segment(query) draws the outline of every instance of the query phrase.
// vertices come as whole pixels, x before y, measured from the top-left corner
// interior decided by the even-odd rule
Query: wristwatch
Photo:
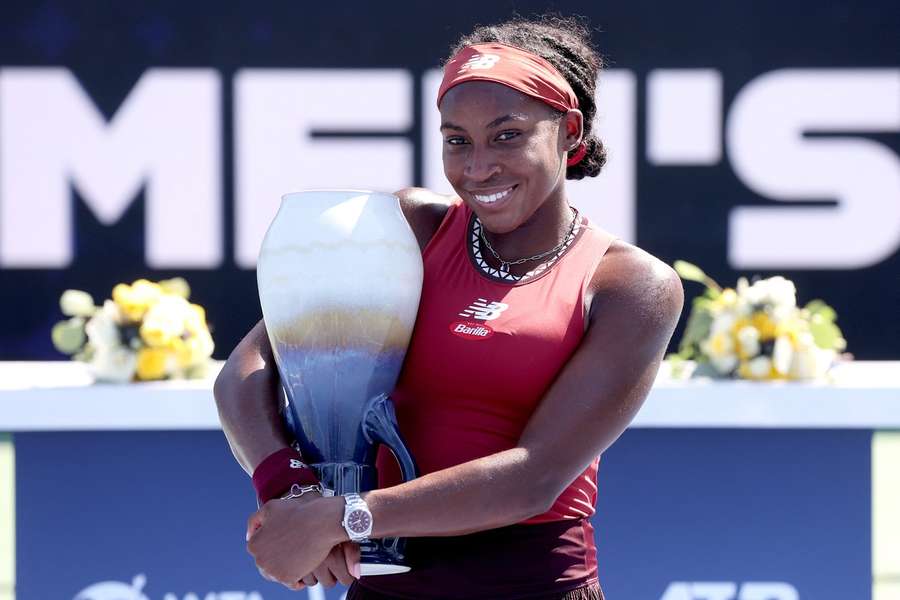
[[[356,493],[345,494],[345,506],[342,524],[351,541],[356,542],[367,541],[372,532],[373,526],[372,515],[365,501]]]

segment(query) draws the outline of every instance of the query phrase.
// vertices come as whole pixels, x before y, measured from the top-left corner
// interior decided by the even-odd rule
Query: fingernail
[[[355,578],[358,579],[361,577],[361,570],[360,565],[361,564],[357,563],[353,565],[352,569],[352,573]]]

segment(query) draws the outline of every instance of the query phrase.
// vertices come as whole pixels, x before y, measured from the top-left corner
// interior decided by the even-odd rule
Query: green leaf
[[[843,351],[846,347],[846,342],[840,329],[835,323],[818,313],[814,313],[811,317],[809,327],[815,343],[819,347],[825,349]]]
[[[706,310],[698,310],[695,308],[691,313],[689,317],[681,340],[679,346],[679,354],[686,359],[690,358],[697,352],[700,342],[708,336],[711,326],[713,318],[710,312]]]
[[[820,299],[809,301],[805,307],[811,314],[813,316],[819,316],[825,320],[832,323],[837,320],[837,313],[833,308]]]
[[[51,338],[55,348],[62,353],[70,355],[77,353],[84,346],[86,339],[84,328],[84,319],[77,317],[68,320],[59,322],[54,326],[51,332]]]
[[[705,284],[707,279],[707,276],[700,268],[693,264],[682,260],[676,260],[673,265],[675,270],[682,279]]]
[[[93,298],[86,292],[80,290],[68,289],[63,292],[60,298],[60,309],[65,316],[72,317],[90,317],[95,313],[96,309]]]

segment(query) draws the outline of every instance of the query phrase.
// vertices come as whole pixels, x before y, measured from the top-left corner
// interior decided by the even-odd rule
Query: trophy
[[[285,397],[283,415],[301,453],[319,477],[323,487],[339,495],[377,488],[376,456],[379,443],[388,447],[397,459],[404,481],[416,477],[416,466],[399,433],[389,394],[396,384],[416,318],[424,271],[418,244],[401,211],[397,197],[389,194],[340,190],[322,190],[286,194],[262,244],[257,269],[258,288],[266,328],[280,374]],[[401,573],[410,570],[404,563],[403,539],[391,538],[361,543],[361,575]]]

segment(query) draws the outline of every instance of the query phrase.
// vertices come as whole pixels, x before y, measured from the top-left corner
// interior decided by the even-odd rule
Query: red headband
[[[449,89],[461,83],[476,80],[489,81],[502,84],[543,102],[563,112],[578,108],[578,100],[572,88],[562,75],[545,59],[517,48],[502,43],[492,42],[465,47],[444,66],[444,75],[437,98],[438,107]]]
[[[475,80],[495,82],[507,86],[563,112],[578,108],[578,99],[569,83],[549,62],[538,56],[512,46],[496,42],[466,46],[445,65],[443,78],[437,97],[438,107],[449,89],[461,83]],[[587,152],[583,140],[567,160],[567,166],[573,166],[581,161]]]

